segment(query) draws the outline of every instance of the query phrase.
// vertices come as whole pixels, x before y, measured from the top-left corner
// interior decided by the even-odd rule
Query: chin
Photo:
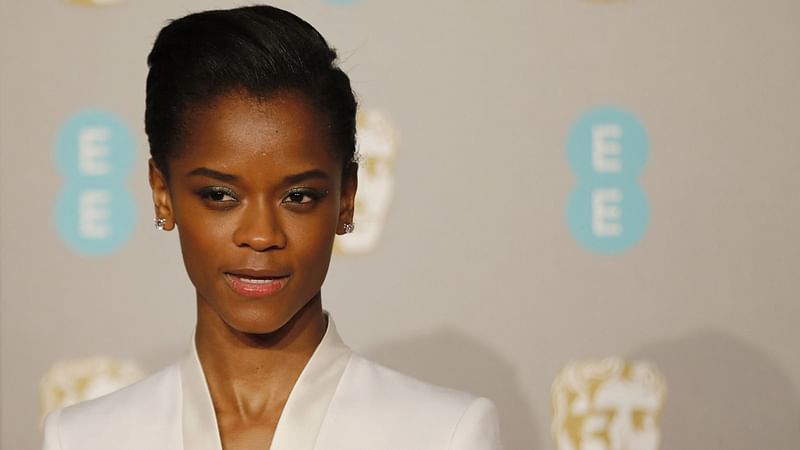
[[[217,297],[218,301],[207,301],[209,297],[201,296],[204,300],[200,319],[215,321],[220,320],[231,330],[239,333],[255,335],[266,335],[294,329],[300,331],[294,324],[302,328],[314,322],[316,314],[315,301],[318,306],[319,294],[309,295],[309,299],[305,301],[299,300],[308,297],[302,293],[286,293],[291,295],[280,295],[263,298],[251,299]],[[321,315],[321,304],[318,309]],[[211,318],[216,316],[216,320]]]
[[[223,318],[227,325],[238,332],[248,334],[271,334],[279,331],[291,320],[292,316],[288,316],[284,314],[244,314],[238,312],[230,316]]]
[[[272,299],[264,303],[254,302],[246,307],[240,304],[238,308],[224,312],[221,315],[224,321],[232,328],[241,333],[254,334],[271,334],[292,328],[291,324],[295,323],[301,327],[309,322],[313,315],[313,311],[306,307],[310,306],[310,301],[297,305],[281,304]]]

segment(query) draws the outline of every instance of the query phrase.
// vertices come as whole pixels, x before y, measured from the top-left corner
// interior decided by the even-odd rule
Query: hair
[[[207,105],[224,95],[240,91],[264,101],[281,92],[292,91],[302,93],[324,120],[334,150],[340,154],[344,170],[355,164],[355,127],[357,104],[348,77],[338,66],[336,52],[315,28],[292,13],[270,6],[249,6],[227,10],[215,10],[196,13],[172,21],[159,32],[147,61],[149,69],[146,86],[145,130],[147,134],[152,158],[165,176],[169,177],[167,161],[174,156],[185,131],[191,109]]]

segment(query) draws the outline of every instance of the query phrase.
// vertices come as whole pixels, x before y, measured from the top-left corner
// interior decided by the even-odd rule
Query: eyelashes
[[[226,203],[238,201],[234,192],[229,189],[221,187],[208,187],[199,190],[197,193],[202,200],[218,203]]]
[[[307,207],[315,204],[321,200],[328,194],[328,190],[321,190],[305,187],[297,187],[289,190],[281,200],[281,204],[296,208],[299,207]],[[217,186],[209,186],[201,189],[197,191],[197,195],[205,202],[214,206],[224,208],[228,208],[232,207],[240,201],[236,193],[228,188]]]
[[[290,190],[284,198],[282,203],[286,203],[305,204],[321,200],[329,191],[321,191],[309,188],[295,188]]]

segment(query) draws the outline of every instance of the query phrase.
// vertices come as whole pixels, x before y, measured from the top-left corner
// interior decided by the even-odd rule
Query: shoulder
[[[136,383],[102,397],[77,404],[51,413],[46,419],[44,449],[48,450],[129,449],[137,448],[148,444],[157,437],[162,449],[167,446],[163,445],[164,439],[170,440],[175,434],[175,425],[180,418],[180,403],[181,383],[179,364],[175,363]]]
[[[471,450],[500,450],[497,414],[493,403],[487,399],[456,390],[438,386],[422,381],[357,355],[353,355],[341,381],[330,407],[328,421],[336,423],[334,434],[357,436],[363,442],[355,448],[364,449],[375,448],[392,449],[396,448]]]
[[[425,382],[358,355],[353,355],[342,380],[358,384],[360,391],[370,398],[379,398],[385,401],[391,401],[396,408],[408,407],[417,409],[422,401],[427,407],[439,410],[459,410],[473,401],[476,397],[464,392],[439,386]]]

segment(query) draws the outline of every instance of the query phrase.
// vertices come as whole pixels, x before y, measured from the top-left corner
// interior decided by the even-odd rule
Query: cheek
[[[297,262],[308,268],[313,268],[318,272],[326,272],[331,255],[338,219],[334,211],[327,211],[323,214],[320,214],[313,218],[308,218],[294,223],[287,228],[287,234],[289,234],[289,252],[295,255]]]
[[[328,219],[320,220],[316,223],[305,223],[292,226],[291,230],[287,230],[290,235],[290,247],[305,258],[316,257],[327,252],[332,246],[335,234],[336,221]]]
[[[208,221],[203,220],[201,215],[195,215],[190,223],[184,222],[178,228],[184,264],[188,274],[193,283],[197,286],[210,278],[203,276],[215,271],[215,262],[223,253],[224,247],[231,245],[230,240],[227,236],[228,231],[223,224],[208,223]]]

